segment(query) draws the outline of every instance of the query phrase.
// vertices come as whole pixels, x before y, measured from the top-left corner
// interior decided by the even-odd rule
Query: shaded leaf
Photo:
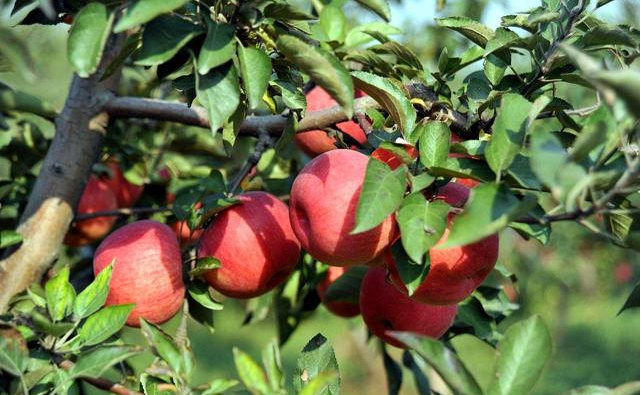
[[[235,39],[235,27],[226,23],[217,23],[207,19],[208,30],[206,37],[199,54],[197,64],[199,74],[207,74],[210,70],[223,64],[231,60],[235,53],[236,40]]]
[[[399,225],[401,235],[401,239],[404,249],[415,263],[422,264],[425,253],[437,243],[442,236],[446,228],[448,214],[450,206],[442,201],[428,202],[421,191],[410,195],[404,198],[396,218]]]
[[[145,27],[142,47],[135,62],[136,65],[151,66],[160,64],[169,60],[177,54],[179,50],[193,38],[203,33],[203,28],[178,16],[170,15],[163,15],[148,23]]]
[[[393,118],[403,133],[408,135],[413,132],[416,116],[416,112],[402,89],[389,80],[374,74],[360,71],[352,71],[356,87],[365,92],[380,104]]]
[[[28,361],[28,349],[21,343],[21,339],[17,338],[7,338],[0,336],[0,368],[14,376],[20,377],[27,367]]]
[[[527,195],[520,201],[505,185],[491,184],[482,184],[471,190],[471,194],[463,213],[455,217],[448,238],[445,243],[436,248],[448,248],[456,246],[470,244],[500,231],[515,219],[526,213],[538,203],[534,195]]]
[[[102,307],[106,301],[109,290],[109,284],[111,279],[115,258],[108,266],[101,270],[92,283],[90,284],[76,297],[73,311],[75,321],[86,317],[92,314]]]
[[[390,8],[387,0],[356,0],[358,3],[374,12],[382,18],[388,22],[391,18]]]
[[[235,112],[240,103],[240,94],[236,70],[232,62],[224,65],[212,70],[206,75],[197,75],[196,83],[197,89],[197,96],[200,102],[206,107],[210,123],[210,128],[213,134],[224,125]]]
[[[355,303],[359,302],[360,289],[362,281],[368,269],[366,266],[352,266],[344,273],[334,281],[330,285],[325,292],[323,299],[324,303],[336,301],[348,302]]]
[[[631,292],[622,307],[617,314],[618,315],[619,315],[624,311],[628,309],[635,308],[639,308],[640,306],[640,284],[638,283]]]
[[[20,243],[23,239],[21,235],[15,231],[11,230],[0,230],[0,249],[6,248],[6,247]]]
[[[189,295],[197,302],[202,306],[208,309],[217,311],[223,309],[223,305],[215,300],[214,300],[209,291],[209,286],[201,281],[193,281],[189,284],[188,291]]]
[[[437,18],[435,20],[439,26],[445,27],[458,32],[474,43],[483,48],[485,47],[487,42],[496,34],[489,28],[481,23],[464,16],[453,16],[455,17]]]
[[[145,23],[160,15],[168,13],[184,5],[189,0],[166,0],[162,1],[152,0],[135,0],[130,3],[114,28],[114,33],[119,33]]]
[[[278,48],[285,57],[294,64],[302,71],[310,76],[312,80],[329,93],[341,106],[348,118],[352,118],[354,101],[354,89],[352,79],[349,73],[341,63],[334,55],[319,47],[312,46],[295,37],[287,35],[279,36],[277,43]]]
[[[111,336],[118,332],[125,324],[129,315],[134,308],[135,304],[128,304],[124,305],[118,305],[108,306],[90,316],[80,328],[78,331],[78,335],[74,343],[75,347],[95,345],[106,340]]]
[[[127,346],[109,346],[95,349],[87,353],[81,354],[75,365],[69,371],[69,375],[74,378],[81,377],[99,377],[110,367],[141,352],[139,348]]]
[[[74,70],[80,76],[85,78],[92,74],[97,70],[103,51],[104,47],[109,36],[114,17],[104,4],[93,2],[85,6],[74,16],[74,20],[70,30],[67,45],[67,53],[68,59]]]
[[[398,395],[401,389],[403,376],[402,374],[402,370],[399,364],[387,353],[385,349],[382,349],[382,357],[385,371],[388,390],[388,395]]]
[[[371,158],[368,163],[364,182],[360,193],[358,206],[356,213],[355,226],[351,234],[361,233],[376,227],[389,217],[401,204],[406,187],[405,174],[407,169],[404,165],[392,171],[389,166],[377,159]]]
[[[249,110],[252,110],[259,106],[267,89],[272,70],[271,60],[266,53],[258,48],[250,47],[246,48],[239,44],[237,49],[240,72],[244,90],[249,104]]]
[[[316,377],[323,374],[336,372],[336,376],[328,386],[328,393],[331,395],[338,395],[340,383],[339,369],[333,348],[329,341],[321,334],[317,334],[311,339],[303,349],[301,354],[297,361],[297,367],[294,382],[295,389],[299,391],[303,388]]]
[[[415,351],[426,360],[426,361],[440,376],[452,391],[456,395],[483,395],[483,392],[479,385],[455,353],[446,347],[439,341],[435,339],[417,336],[417,335],[405,332],[393,332],[392,336]]]
[[[140,319],[141,329],[154,354],[164,360],[175,373],[187,373],[187,367],[180,349],[173,339],[156,325],[150,323],[143,319]]]
[[[552,339],[542,318],[534,316],[526,320],[521,321],[509,327],[498,346],[499,355],[495,370],[495,376],[487,392],[490,395],[526,394],[530,392],[552,354]]]
[[[48,311],[51,318],[54,322],[62,319],[72,312],[74,300],[76,296],[75,291],[69,280],[69,275],[70,271],[68,266],[67,265],[45,284],[45,291]]]

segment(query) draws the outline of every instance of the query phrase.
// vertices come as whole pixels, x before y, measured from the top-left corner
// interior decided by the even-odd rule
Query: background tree
[[[329,194],[356,178],[363,185],[350,232],[359,233],[396,223],[400,236],[385,259],[398,287],[421,298],[423,282],[439,269],[431,251],[452,218],[446,247],[460,249],[500,233],[504,247],[497,265],[470,297],[459,303],[456,320],[439,341],[407,333],[389,334],[410,349],[402,352],[379,343],[389,393],[399,393],[406,371],[418,393],[522,394],[532,390],[558,342],[558,351],[584,360],[588,354],[565,346],[566,323],[555,318],[575,315],[577,324],[597,319],[639,328],[639,316],[625,310],[639,305],[639,285],[630,292],[638,271],[639,229],[639,36],[636,17],[610,23],[601,20],[601,9],[620,7],[639,15],[639,3],[618,1],[546,0],[527,11],[504,16],[496,30],[481,23],[489,2],[441,1],[423,6],[441,10],[434,24],[409,26],[405,37],[390,23],[390,6],[383,0],[290,2],[280,1],[13,1],[2,4],[3,25],[0,29],[0,220],[0,307],[1,315],[0,392],[7,393],[89,392],[96,388],[119,394],[146,393],[338,393],[342,365],[344,388],[355,384],[344,376],[354,365],[337,357],[323,333],[335,331],[336,321],[317,320],[312,313],[322,302],[355,304],[366,269],[355,266],[318,294],[328,266],[314,259],[321,251],[302,243],[306,252],[269,293],[243,302],[246,328],[263,347],[262,367],[241,349],[226,347],[228,366],[233,359],[240,385],[228,368],[211,369],[219,351],[213,322],[242,304],[208,289],[209,273],[222,263],[196,251],[200,232],[239,210],[239,192],[261,189],[288,202],[293,182],[309,159],[296,145],[313,135],[328,139],[329,148],[351,148],[368,156],[363,178],[350,175],[360,159],[346,160],[341,183],[311,200],[328,208],[328,221],[346,210],[338,195],[330,201]],[[91,260],[104,256],[96,244],[117,226],[107,240],[147,218],[170,224],[183,240],[182,259],[159,258],[169,267],[183,267],[187,291],[183,309],[162,328],[146,321],[127,322],[134,306],[111,303],[107,289],[121,281],[112,272],[111,257],[101,259],[103,271],[93,279]],[[549,381],[548,392],[562,393],[577,385],[598,383],[616,387],[583,387],[580,394],[639,394],[639,383],[622,368],[591,383],[592,373]],[[452,179],[475,186],[465,204],[454,204],[438,193]],[[604,347],[605,367],[631,356],[638,365],[639,352],[627,348],[615,357]],[[289,356],[283,370],[279,345],[302,350],[294,367]],[[263,320],[269,316],[275,320],[277,341],[266,339]],[[620,312],[609,302],[623,287],[630,294]],[[546,376],[588,365],[563,366],[556,357]],[[168,245],[160,235],[145,245],[161,252]],[[354,339],[357,354],[369,359],[364,338]],[[384,391],[373,373],[368,393]],[[321,88],[329,95],[322,105],[311,96]],[[236,336],[228,341],[245,348],[246,337]],[[314,327],[308,342],[296,336]],[[604,340],[589,338],[584,345],[592,348]],[[576,307],[589,299],[590,309]],[[361,130],[363,139],[348,130]]]

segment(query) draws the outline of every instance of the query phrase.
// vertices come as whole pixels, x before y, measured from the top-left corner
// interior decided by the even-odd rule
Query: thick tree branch
[[[25,209],[21,216],[17,231],[24,237],[21,246],[0,262],[0,312],[5,311],[12,296],[22,291],[39,278],[55,259],[73,217],[74,211],[91,170],[93,164],[100,152],[105,131],[109,118],[108,112],[100,111],[106,98],[106,93],[115,89],[117,82],[117,73],[104,81],[100,80],[105,68],[118,53],[123,39],[120,35],[109,38],[98,72],[86,79],[74,75],[63,111],[56,119],[56,133],[47,153]]]
[[[198,106],[189,107],[185,104],[154,99],[131,97],[114,97],[106,102],[103,108],[112,118],[146,118],[174,122],[206,128],[210,127],[206,109]],[[429,88],[416,84],[405,86],[411,97],[417,97],[423,99],[428,105],[433,106],[433,111],[439,113],[443,119],[448,120],[456,130],[464,130],[467,126],[467,120],[466,116],[437,102],[437,98]],[[298,124],[298,132],[325,128],[348,119],[339,105],[319,111],[310,111]],[[241,125],[239,134],[257,136],[259,129],[264,129],[274,136],[280,135],[285,127],[287,117],[283,115],[266,115],[262,116],[249,116]],[[382,107],[370,97],[364,97],[355,100],[355,113],[364,113],[369,109],[378,109]]]
[[[115,383],[106,379],[100,378],[86,377],[84,376],[79,379],[84,381],[93,386],[99,389],[110,392],[114,394],[121,395],[144,395],[137,391],[131,390],[121,384]],[[64,360],[58,364],[61,368],[67,370],[71,369],[74,365],[74,363],[68,360]]]

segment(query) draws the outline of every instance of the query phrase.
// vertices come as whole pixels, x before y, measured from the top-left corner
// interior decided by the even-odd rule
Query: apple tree
[[[536,315],[499,330],[500,323],[520,308],[503,288],[517,279],[498,258],[501,236],[511,232],[530,242],[548,246],[556,222],[569,221],[611,242],[613,249],[639,250],[639,30],[631,26],[608,24],[594,14],[613,0],[543,0],[536,8],[502,17],[500,26],[494,30],[470,16],[456,15],[435,19],[435,38],[461,41],[463,49],[453,53],[444,44],[428,63],[417,47],[399,42],[388,1],[184,0],[17,0],[0,3],[0,70],[37,83],[33,58],[20,27],[43,25],[65,30],[66,53],[47,52],[47,57],[65,57],[74,72],[67,92],[54,92],[58,105],[0,80],[0,394],[84,393],[89,386],[116,394],[339,394],[341,364],[322,328],[301,350],[295,371],[283,370],[279,349],[317,309],[324,308],[341,317],[361,317],[385,367],[389,394],[399,394],[404,369],[412,376],[418,394],[494,395],[525,394],[532,390],[553,352],[553,339],[543,319]],[[191,347],[188,321],[211,329],[211,341],[216,343],[215,320],[221,309],[238,298],[245,305],[247,326],[262,320],[272,312],[279,339],[265,345],[261,364],[239,347],[232,350],[237,377],[211,375],[205,384],[192,380],[198,362]],[[482,386],[450,342],[464,333],[477,337],[496,351],[492,376]],[[640,382],[629,382],[615,389],[586,385],[568,394],[637,394]],[[125,326],[137,328],[147,342],[135,345],[120,334]],[[639,307],[639,284],[622,308]],[[152,362],[142,367],[130,361],[145,353]],[[174,316],[178,323],[175,331],[161,325]],[[485,2],[469,2],[472,17]],[[365,11],[376,21],[356,23]]]

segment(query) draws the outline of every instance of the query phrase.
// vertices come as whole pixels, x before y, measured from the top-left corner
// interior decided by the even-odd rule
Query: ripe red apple
[[[256,191],[245,193],[239,196],[240,203],[221,212],[212,222],[201,236],[198,251],[198,257],[212,256],[220,260],[222,267],[205,273],[204,277],[212,287],[227,296],[238,298],[251,298],[265,293],[284,282],[296,266],[300,255],[300,245],[290,225],[287,205],[271,194]]]
[[[91,175],[84,190],[77,207],[76,214],[79,215],[105,211],[116,210],[118,207],[117,199],[111,188],[104,182],[94,175]],[[75,222],[70,229],[64,241],[66,245],[75,247],[88,244],[105,236],[112,228],[118,217],[114,216],[103,216]]]
[[[441,337],[451,325],[457,312],[457,305],[437,306],[421,303],[410,298],[401,292],[388,282],[385,269],[376,267],[368,270],[361,285],[360,298],[360,308],[365,324],[372,333],[387,343],[396,347],[405,348],[402,344],[387,334],[388,331],[405,331],[435,338]]]
[[[403,164],[402,160],[400,159],[390,151],[384,148],[378,148],[372,152],[371,157],[375,158],[387,164],[393,171]],[[404,147],[406,151],[413,159],[417,158],[418,154],[417,150],[412,145],[408,145]]]
[[[102,241],[95,253],[93,263],[94,273],[97,274],[115,259],[106,305],[111,305],[135,303],[136,305],[127,320],[127,325],[138,327],[140,318],[155,323],[165,322],[179,310],[183,302],[185,288],[182,276],[182,263],[179,245],[173,232],[167,225],[151,220],[141,220],[121,227]]]
[[[312,130],[295,134],[294,141],[298,147],[310,157],[314,157],[324,152],[336,149],[335,143],[336,139],[328,136],[326,132],[322,130]],[[307,105],[306,106],[306,111],[316,111],[325,109],[337,105],[337,102],[323,89],[318,85],[306,94]],[[365,133],[361,127],[353,121],[344,121],[336,124],[336,127],[342,132],[348,135],[361,144],[364,144],[367,140]],[[355,97],[360,97],[366,95],[358,90]]]
[[[197,229],[193,231],[190,230],[187,221],[175,221],[169,225],[172,230],[177,236],[181,246],[189,245],[195,243],[202,235],[204,231],[203,229]]]
[[[112,172],[111,177],[105,176],[104,180],[114,192],[118,200],[119,207],[126,208],[133,206],[141,196],[144,189],[144,185],[136,185],[131,183],[125,178],[121,169],[118,163],[114,161],[108,161],[106,164]]]
[[[347,318],[357,316],[360,312],[358,303],[354,303],[345,301],[333,301],[326,303],[324,300],[325,294],[329,286],[345,273],[349,269],[344,267],[330,267],[326,275],[321,282],[318,283],[316,289],[319,297],[326,308],[331,312],[339,316]]]
[[[294,231],[302,246],[312,257],[324,263],[335,266],[347,266],[366,263],[374,260],[394,239],[396,231],[396,223],[392,215],[378,226],[368,231],[356,234],[350,234],[355,224],[355,218],[360,192],[362,187],[369,158],[361,153],[350,150],[334,150],[323,153],[312,160],[300,171],[293,184],[290,196],[290,218]]]
[[[429,250],[431,266],[427,277],[414,293],[412,298],[421,302],[438,305],[446,305],[460,302],[470,295],[484,280],[495,266],[498,257],[499,241],[498,235],[492,235],[474,243],[463,246],[442,249],[436,248],[448,239],[449,229],[455,214],[450,213],[448,218],[449,224],[440,240],[435,247]],[[451,182],[442,187],[434,197],[435,200],[442,200],[454,207],[462,207],[468,198],[470,189],[462,185]],[[405,287],[398,274],[392,253],[388,250],[384,255],[384,259],[391,274],[391,279],[398,288],[405,291]]]
[[[479,181],[471,179],[461,178],[459,178],[454,181],[457,183],[467,187],[471,189],[479,185],[480,183]]]

